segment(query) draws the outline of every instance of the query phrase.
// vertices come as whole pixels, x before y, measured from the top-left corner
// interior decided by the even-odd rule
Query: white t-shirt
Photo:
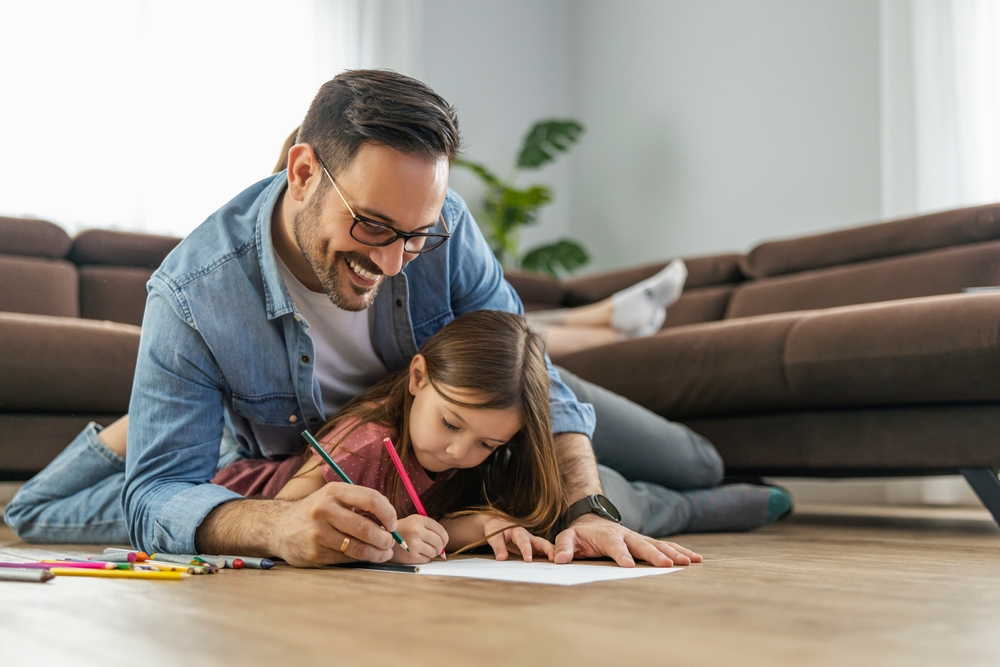
[[[324,411],[328,419],[345,403],[387,376],[388,370],[376,354],[372,344],[367,311],[351,312],[335,306],[325,294],[311,291],[296,278],[275,253],[279,271],[286,289],[300,315],[309,326],[307,332],[314,345],[314,371],[320,387]]]

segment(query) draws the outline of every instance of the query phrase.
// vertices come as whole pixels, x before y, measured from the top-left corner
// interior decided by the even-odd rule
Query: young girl
[[[547,370],[541,338],[529,330],[524,318],[504,312],[478,311],[456,319],[433,336],[405,369],[394,373],[346,405],[318,434],[321,445],[355,482],[381,491],[393,504],[400,518],[397,530],[410,547],[410,553],[396,546],[393,562],[426,563],[444,550],[454,551],[490,542],[500,557],[510,547],[528,560],[538,552],[552,559],[554,546],[542,536],[549,534],[566,508],[550,425]],[[340,478],[310,449],[285,461],[241,460],[221,470],[212,481],[244,495],[291,500],[304,497]],[[418,515],[382,440],[390,437],[430,517]]]

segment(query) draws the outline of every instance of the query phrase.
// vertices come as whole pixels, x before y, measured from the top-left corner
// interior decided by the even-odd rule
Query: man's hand
[[[231,553],[280,557],[296,567],[313,567],[355,560],[383,562],[392,557],[394,541],[388,531],[396,529],[396,511],[383,495],[372,489],[340,483],[330,483],[306,497],[293,501],[257,500],[235,500],[216,507],[203,521],[196,534],[196,545],[200,553]],[[381,522],[382,526],[357,512],[367,512]],[[341,553],[345,538],[349,538],[348,547]]]
[[[447,532],[441,524],[433,519],[415,514],[399,520],[397,530],[410,549],[409,553],[397,544],[394,548],[394,554],[390,560],[395,563],[414,564],[420,564],[429,562],[442,553],[448,542],[449,537]]]
[[[643,536],[620,525],[594,515],[586,515],[576,520],[570,527],[560,533],[556,538],[554,562],[562,564],[571,562],[575,557],[586,558],[612,557],[620,567],[634,567],[636,558],[657,567],[668,567],[702,562],[702,557],[694,552],[679,545]]]

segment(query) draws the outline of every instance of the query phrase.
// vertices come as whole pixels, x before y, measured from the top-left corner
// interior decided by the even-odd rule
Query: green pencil
[[[320,445],[309,431],[307,430],[302,433],[308,443],[344,482],[353,485],[355,484],[326,451]],[[407,551],[410,551],[405,541],[396,531],[389,531],[395,541]]]

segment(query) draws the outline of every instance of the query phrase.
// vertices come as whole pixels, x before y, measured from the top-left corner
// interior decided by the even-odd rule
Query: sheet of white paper
[[[631,568],[622,568],[614,565],[554,564],[547,561],[528,563],[519,560],[505,561],[477,558],[471,558],[445,562],[437,561],[420,565],[419,575],[445,576],[567,586],[588,583],[660,575],[680,571],[681,567],[665,568],[641,567]]]

